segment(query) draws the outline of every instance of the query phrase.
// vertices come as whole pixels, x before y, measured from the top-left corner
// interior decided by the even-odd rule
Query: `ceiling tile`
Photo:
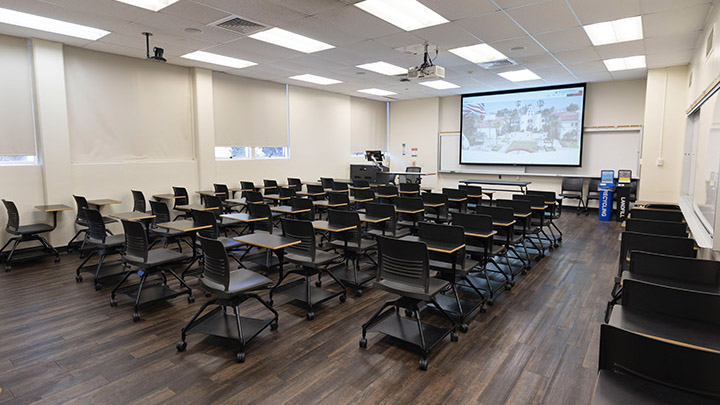
[[[646,63],[649,68],[655,68],[672,66],[687,65],[691,60],[693,55],[693,51],[685,51],[683,52],[674,52],[654,54],[648,54],[646,57]]]
[[[345,6],[345,4],[336,0],[265,0],[269,3],[285,7],[304,14],[313,15],[333,9]]]
[[[161,40],[169,40],[173,39],[177,40],[202,41],[217,44],[234,40],[243,36],[239,34],[231,31],[192,22],[173,15],[159,13],[155,13],[148,17],[144,17],[129,25],[124,26],[124,29],[115,31],[131,35],[136,35],[142,38],[141,33],[146,31],[154,33],[150,41]],[[202,31],[201,33],[193,34],[185,32],[185,28],[194,28]]]
[[[641,79],[647,77],[647,69],[636,69],[632,70],[609,72],[613,80],[624,80]]]
[[[208,49],[207,52],[219,53],[227,56],[250,60],[256,62],[264,60],[282,60],[303,55],[303,53],[250,38],[243,38]]]
[[[247,19],[270,26],[279,26],[308,16],[307,14],[301,13],[280,5],[274,4],[261,0],[244,0],[240,1],[234,0],[202,0],[202,3],[228,13],[235,14]]]
[[[471,18],[498,11],[498,7],[495,6],[491,0],[454,0],[450,1],[446,0],[421,0],[422,3],[447,19],[451,21],[462,19]]]
[[[587,48],[568,51],[553,53],[563,64],[570,65],[600,60],[600,58],[596,51],[594,47],[587,47]]]
[[[308,17],[293,22],[283,26],[282,28],[292,32],[312,38],[332,45],[336,47],[361,41],[365,39],[341,30],[314,17]]]
[[[513,18],[531,34],[560,30],[580,26],[564,0],[551,0],[551,1],[514,9],[507,11]]]
[[[579,76],[591,73],[608,72],[603,62],[599,61],[593,61],[595,62],[590,62],[571,66],[567,66],[574,74]]]
[[[697,42],[702,31],[691,31],[667,37],[656,37],[644,39],[646,52],[650,54],[668,52],[681,52],[691,50],[696,48]]]
[[[374,41],[380,44],[391,48],[395,48],[409,46],[424,43],[423,39],[410,32],[402,32],[386,36],[374,38]]]
[[[654,13],[669,10],[675,8],[690,6],[691,5],[712,3],[712,0],[640,0],[640,8],[642,13],[645,14]]]
[[[493,47],[510,58],[542,54],[546,53],[533,39],[527,36],[489,43],[493,46]]]
[[[636,16],[640,15],[640,7],[639,0],[603,0],[599,1],[587,0],[568,0],[570,5],[580,21],[584,25],[607,21]]]
[[[509,18],[503,12],[499,12],[478,17],[461,20],[456,23],[462,27],[482,41],[491,42],[525,36],[525,33]]]
[[[314,17],[344,31],[366,39],[380,37],[402,32],[403,30],[353,6],[345,6],[314,15]]]
[[[192,1],[179,1],[161,10],[159,13],[171,15],[201,24],[209,24],[227,17],[231,15],[227,13]]]
[[[582,74],[577,74],[579,81],[586,82],[592,82],[611,81],[612,79],[611,75],[606,71],[604,72],[598,72]]]
[[[606,59],[641,55],[645,54],[644,40],[638,40],[636,41],[632,41],[620,43],[606,45],[595,47],[597,53],[601,59]]]
[[[658,37],[664,37],[690,31],[697,31],[702,30],[706,17],[710,10],[710,4],[699,4],[646,15],[643,16],[643,29],[645,38]]]
[[[555,59],[551,55],[547,54],[538,55],[523,57],[514,58],[522,67],[527,68],[531,70],[555,68],[559,68],[561,67]]]
[[[467,45],[473,45],[479,43],[478,39],[456,23],[448,23],[425,28],[413,31],[413,34],[432,44],[439,46],[441,50],[446,50]]]
[[[570,29],[535,35],[535,38],[547,49],[552,52],[557,52],[585,48],[592,46],[592,45],[583,28],[577,27]]]
[[[504,9],[508,9],[518,7],[520,7],[546,2],[551,0],[496,0],[497,4]]]
[[[128,22],[134,21],[147,15],[152,14],[152,11],[130,5],[113,0],[94,0],[90,2],[86,0],[44,0],[40,1],[20,0],[2,0],[3,7],[7,7],[14,3],[22,4],[22,9],[18,8],[18,10],[32,12],[31,8],[33,4],[44,3],[54,4],[84,13],[88,13],[96,15],[111,16],[114,18],[124,20]]]

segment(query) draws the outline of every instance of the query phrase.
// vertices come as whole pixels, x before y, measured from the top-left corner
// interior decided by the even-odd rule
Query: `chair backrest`
[[[250,203],[263,203],[264,201],[263,197],[261,193],[257,191],[244,191],[242,194],[246,200],[247,204],[249,205],[253,205]]]
[[[628,218],[626,221],[626,225],[625,230],[634,232],[681,237],[688,237],[687,226],[686,224],[682,222],[649,220],[634,218]]]
[[[370,185],[369,181],[365,180],[355,180],[354,178],[353,182],[353,186],[356,187],[369,187]]]
[[[167,222],[171,222],[171,216],[167,204],[163,202],[150,200],[150,202],[152,215],[156,216],[154,217],[152,222],[155,224]]]
[[[264,186],[264,193],[265,195],[274,194],[278,194],[278,184],[276,180],[269,179],[265,179],[263,180]]]
[[[217,193],[221,193],[216,196],[220,197],[223,201],[227,199],[228,199],[230,194],[228,186],[225,184],[217,184],[217,183],[213,185],[214,187],[214,191]]]
[[[296,218],[302,220],[309,220],[311,221],[315,219],[315,213],[316,215],[315,206],[311,199],[305,198],[294,197],[290,199],[290,204],[293,210],[310,210],[296,215]]]
[[[454,246],[465,245],[465,240],[464,229],[462,226],[438,224],[429,222],[419,222],[419,235],[422,240],[428,244],[432,242]],[[463,247],[455,252],[456,262],[461,267],[464,263],[465,253],[466,249]],[[444,253],[431,251],[429,253],[431,259],[447,260],[448,255]]]
[[[254,183],[249,181],[241,181],[240,184],[241,184],[241,188],[242,190],[251,191],[256,191],[256,189]]]
[[[526,200],[517,200],[497,199],[495,204],[499,207],[505,207],[512,208],[514,213],[521,214],[523,215],[532,212],[531,207],[531,203]]]
[[[8,219],[6,226],[6,231],[10,233],[16,232],[19,226],[19,213],[16,206],[14,202],[2,199],[3,203],[7,211]]]
[[[314,261],[316,249],[315,242],[315,232],[311,221],[286,218],[282,218],[282,232],[284,237],[300,240],[302,243],[287,247],[286,250],[290,253],[296,254],[310,258],[310,261]]]
[[[332,189],[333,185],[334,182],[332,178],[328,178],[322,177],[320,179],[323,189]]]
[[[104,243],[107,235],[106,231],[106,227],[102,215],[96,210],[88,209],[86,211],[88,220],[87,225],[88,225],[87,234],[87,238],[92,240],[99,241]]]
[[[295,197],[296,195],[296,190],[292,188],[288,188],[283,187],[279,188],[279,197],[284,198],[291,197]]]
[[[408,193],[413,193],[419,195],[420,193],[420,183],[416,183],[412,182],[414,183],[400,183],[399,186],[399,190],[403,192],[404,195],[408,195]]]
[[[122,220],[122,224],[125,236],[125,255],[143,262],[147,262],[148,246],[147,234],[144,226],[141,222],[135,221]]]
[[[444,194],[449,198],[456,199],[467,198],[468,193],[467,190],[461,189],[447,188],[443,188],[442,190],[442,194]]]
[[[182,205],[186,205],[189,204],[189,196],[187,191],[186,188],[173,186],[173,195],[179,198],[175,198],[174,202],[174,206]]]
[[[622,307],[630,311],[641,312],[689,320],[707,324],[720,325],[720,294],[696,291],[667,286],[626,278],[623,282],[622,299]]]
[[[314,184],[308,184],[306,185],[308,193],[324,193],[324,188],[322,185]]]
[[[332,186],[332,190],[340,191],[344,191],[349,190],[349,184],[344,182],[339,182],[333,181]]]
[[[421,196],[423,203],[428,204],[444,204],[437,207],[427,207],[426,210],[427,213],[432,216],[438,216],[442,217],[447,216],[449,203],[447,194],[437,193],[423,193]]]
[[[328,209],[328,223],[333,226],[346,227],[355,226],[355,228],[344,232],[330,232],[330,240],[340,240],[360,244],[362,231],[359,215],[357,212],[337,209]]]
[[[695,250],[695,241],[690,238],[666,236],[631,232],[626,231],[621,233],[621,239],[618,276],[629,267],[627,259],[629,253],[635,250],[654,253],[660,253],[669,255],[694,258],[697,254],[697,250]]]
[[[295,191],[301,191],[302,189],[302,183],[301,179],[297,178],[287,178],[289,188],[293,189]]]
[[[377,189],[377,194],[380,195],[391,195],[398,196],[398,189],[396,186],[384,185],[380,185]]]
[[[330,193],[328,196],[328,202],[330,205],[343,204],[345,205],[338,205],[332,209],[339,210],[347,210],[350,208],[349,203],[349,196],[345,193]]]
[[[493,222],[503,223],[507,223],[511,222],[515,219],[514,215],[514,211],[512,207],[508,207],[498,206],[494,207],[482,206],[478,206],[476,209],[476,213],[478,214],[491,216]]]
[[[646,275],[663,279],[674,280],[695,284],[716,285],[720,286],[720,262],[713,260],[706,260],[694,258],[678,256],[634,250],[630,254],[629,272],[633,274]]]
[[[573,177],[567,177],[563,179],[561,189],[563,194],[566,191],[579,192],[581,193],[583,189],[583,178]]]
[[[544,201],[544,202],[548,203],[549,202],[555,202],[557,197],[555,192],[553,191],[528,190],[526,194],[529,195],[538,195],[543,197]]]
[[[395,206],[391,204],[373,203],[368,203],[365,205],[366,211],[366,215],[379,218],[385,218],[389,217],[391,219],[376,224],[374,223],[368,223],[368,228],[373,229],[384,230],[391,235],[396,235],[397,228],[396,223],[396,217]]]
[[[78,210],[76,218],[76,222],[80,221],[85,222],[87,221],[87,216],[85,212],[89,208],[89,204],[84,196],[73,195]]]
[[[222,200],[217,196],[206,195],[204,198],[206,208],[214,208],[210,212],[214,213],[217,218],[222,214],[224,209],[223,207]]]
[[[376,276],[376,281],[387,280],[422,287],[426,293],[429,289],[430,270],[429,267],[429,256],[425,242],[410,241],[380,236],[377,238],[378,248],[378,268]]]
[[[408,166],[405,171],[408,173],[421,173],[422,171],[422,167],[414,166]]]
[[[386,172],[377,172],[376,176],[376,180],[378,184],[384,185],[388,185],[390,183],[394,183],[395,181],[396,175],[394,174],[390,174]]]
[[[193,226],[198,227],[210,226],[210,228],[201,229],[197,231],[197,235],[207,238],[213,239],[217,239],[219,236],[219,229],[217,221],[215,216],[212,212],[206,211],[192,210],[191,213],[193,220]]]
[[[684,221],[684,217],[681,211],[667,210],[634,208],[630,212],[630,217],[636,219],[659,220],[665,221],[682,222]]]
[[[267,232],[272,234],[273,232],[272,212],[270,208],[267,204],[248,204],[248,210],[251,217],[258,218],[266,218],[265,220],[253,222],[254,230],[259,230]]]
[[[375,192],[370,189],[356,189],[358,190],[354,190],[355,195],[355,199],[361,200],[370,199],[375,199]]]
[[[143,192],[138,190],[131,190],[132,195],[133,199],[133,212],[147,212],[146,201]]]
[[[405,175],[404,183],[419,184],[421,179],[421,175]],[[418,173],[422,172],[422,167],[413,166],[409,166],[407,167],[406,168],[406,173]]]
[[[491,234],[494,230],[492,217],[488,215],[465,213],[455,213],[452,217],[452,225],[462,226],[466,232],[484,235]]]
[[[599,369],[629,374],[671,387],[700,394],[720,397],[720,386],[717,382],[717,377],[720,373],[720,353],[712,351],[698,349],[675,343],[660,340],[621,329],[602,323],[600,333],[600,350]]]
[[[465,190],[467,191],[468,196],[473,196],[477,197],[478,196],[482,197],[482,188],[481,186],[469,185],[460,185],[459,184],[458,189]]]
[[[405,210],[409,211],[424,210],[423,199],[419,197],[407,197],[401,196],[396,199],[396,203],[397,209]]]
[[[533,194],[513,194],[512,196],[513,200],[519,200],[526,201],[530,202],[531,207],[546,207],[545,201],[545,197],[541,195]]]
[[[230,271],[229,262],[226,251],[222,242],[216,239],[199,236],[204,258],[202,274],[203,278],[218,284],[223,285],[224,291],[229,292],[230,276]]]
[[[591,178],[589,181],[588,192],[598,193],[598,186],[600,182],[600,179],[596,178]]]
[[[630,196],[630,201],[635,203],[637,196],[638,180],[631,180],[630,187],[631,187]]]

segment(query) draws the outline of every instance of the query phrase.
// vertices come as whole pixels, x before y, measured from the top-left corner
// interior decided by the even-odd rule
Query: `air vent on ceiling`
[[[518,63],[517,62],[513,60],[508,58],[508,59],[499,60],[490,62],[482,63],[477,64],[482,68],[487,69],[493,69],[511,66],[518,65]]]
[[[249,35],[258,32],[267,28],[266,26],[247,20],[235,15],[227,17],[210,24],[210,25],[214,26],[235,32],[245,35]]]

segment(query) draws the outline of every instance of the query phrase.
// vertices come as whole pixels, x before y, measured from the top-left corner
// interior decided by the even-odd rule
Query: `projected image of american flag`
[[[463,112],[464,115],[475,114],[473,113],[478,114],[484,119],[485,113],[485,105],[484,103],[480,103],[478,104],[469,104],[465,105]]]

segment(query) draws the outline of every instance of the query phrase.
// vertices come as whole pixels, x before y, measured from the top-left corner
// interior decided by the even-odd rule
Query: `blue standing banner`
[[[612,210],[612,195],[614,188],[614,170],[602,170],[600,183],[598,184],[599,200],[599,221],[610,221]]]

